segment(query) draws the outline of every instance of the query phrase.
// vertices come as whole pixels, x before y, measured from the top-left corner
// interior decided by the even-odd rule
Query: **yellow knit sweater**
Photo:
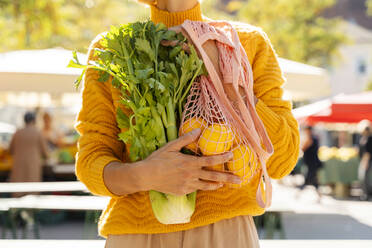
[[[262,215],[265,211],[257,205],[255,196],[258,183],[257,175],[248,185],[241,188],[235,189],[224,187],[214,191],[197,191],[196,210],[189,224],[165,225],[158,222],[153,215],[148,192],[140,192],[125,196],[116,196],[109,191],[103,182],[103,168],[112,161],[125,161],[127,157],[125,145],[118,139],[119,129],[116,122],[115,115],[121,93],[108,82],[104,83],[98,82],[99,75],[94,69],[86,72],[82,96],[83,100],[82,108],[78,116],[76,128],[81,136],[78,145],[78,151],[76,166],[76,173],[79,180],[83,182],[93,194],[112,197],[109,204],[102,214],[98,225],[100,235],[105,237],[110,234],[147,233],[164,233],[185,230],[213,223],[220,220],[242,215]],[[273,178],[281,178],[290,173],[296,163],[299,149],[299,140],[298,125],[291,112],[291,103],[282,99],[284,78],[278,64],[277,57],[267,36],[261,29],[246,24],[234,23],[253,69],[254,79],[254,92],[258,100],[256,109],[266,128],[275,150],[274,154],[267,163],[269,175]],[[169,26],[180,25],[185,19],[194,20],[203,20],[199,4],[192,9],[184,12],[170,13],[151,7],[151,17],[154,22],[161,22]],[[100,35],[92,42],[89,53],[89,59],[93,59],[93,49],[99,46]]]

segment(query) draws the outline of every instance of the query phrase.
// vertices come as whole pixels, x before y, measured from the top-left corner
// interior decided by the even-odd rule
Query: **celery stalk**
[[[133,113],[126,117],[122,111],[117,111],[117,119],[119,127],[126,130],[118,136],[124,142],[130,144],[129,155],[132,162],[145,158],[168,142],[178,138],[178,125],[182,117],[184,101],[194,80],[203,73],[201,69],[203,64],[192,45],[190,45],[190,54],[185,53],[182,49],[182,44],[174,48],[162,46],[161,40],[177,40],[181,43],[187,40],[181,35],[169,30],[162,24],[156,24],[149,22],[138,22],[111,28],[110,32],[102,39],[101,44],[105,49],[96,49],[97,61],[89,61],[88,65],[81,65],[75,53],[68,67],[84,69],[83,73],[88,69],[95,69],[102,72],[100,81],[105,82],[111,77],[112,86],[119,88],[122,95],[121,103]],[[154,215],[162,224],[176,224],[189,222],[195,209],[196,199],[196,192],[182,196],[167,194],[151,190],[149,194]],[[82,79],[82,74],[76,81],[78,85]]]

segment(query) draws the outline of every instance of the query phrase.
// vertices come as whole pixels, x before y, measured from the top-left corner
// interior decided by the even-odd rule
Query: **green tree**
[[[203,0],[201,3],[202,8],[202,12],[209,18],[216,20],[237,20],[237,16],[230,13],[228,8],[229,4],[226,5],[222,0]]]
[[[268,35],[279,55],[286,58],[315,65],[326,66],[330,64],[332,56],[337,52],[339,45],[343,43],[346,38],[338,29],[339,19],[327,19],[321,16],[322,12],[326,9],[334,5],[335,0],[278,0],[274,1],[270,0],[250,0],[241,2],[235,1],[238,10],[238,15],[240,19],[262,28]]]
[[[149,9],[139,5],[132,0],[4,0],[0,0],[0,37],[1,43],[0,52],[19,49],[39,49],[59,46],[69,49],[76,49],[85,52],[91,40],[98,34],[109,29],[109,26],[147,18]],[[280,56],[317,65],[325,65],[343,40],[343,36],[336,29],[338,21],[325,19],[319,16],[322,10],[332,5],[335,0],[263,0],[235,1],[213,0],[203,0],[202,5],[203,11],[209,18],[218,19],[241,20],[262,27],[268,34]]]
[[[125,0],[16,0],[0,0],[0,31],[0,39],[2,43],[0,51],[5,51],[19,49],[25,49],[46,48],[58,46],[82,51],[86,51],[90,41],[98,34],[109,29],[109,26],[145,18],[149,10],[131,1]]]
[[[372,91],[372,77],[369,82],[368,82],[366,87],[365,90],[366,91]]]
[[[367,13],[372,16],[372,0],[367,0],[366,3],[367,9]]]

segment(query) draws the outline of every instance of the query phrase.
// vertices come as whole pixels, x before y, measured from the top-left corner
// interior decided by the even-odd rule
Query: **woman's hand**
[[[241,181],[239,177],[228,172],[220,172],[209,170],[206,167],[220,164],[226,162],[232,158],[232,153],[230,152],[221,155],[198,157],[198,156],[187,155],[180,152],[183,147],[197,140],[200,134],[200,128],[173,141],[151,154],[147,159],[131,164],[120,164],[118,163],[106,166],[104,174],[104,180],[106,185],[112,193],[119,195],[130,194],[140,191],[155,190],[176,195],[184,195],[199,190],[215,190],[221,187],[226,183],[240,184]]]
[[[165,193],[169,193],[177,195],[184,195],[199,190],[215,190],[223,186],[224,183],[231,183],[240,184],[240,178],[230,173],[207,170],[204,167],[212,166],[226,162],[232,158],[232,153],[230,152],[219,155],[201,157],[183,154],[179,151],[185,146],[197,140],[200,134],[200,128],[183,136],[178,139],[167,144],[167,145],[151,154],[146,160],[142,161],[149,171],[143,181],[148,183],[145,187],[146,190],[153,189]]]

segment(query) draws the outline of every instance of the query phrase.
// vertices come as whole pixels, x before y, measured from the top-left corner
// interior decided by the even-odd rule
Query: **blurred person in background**
[[[322,164],[318,156],[319,145],[319,141],[317,137],[314,135],[313,130],[311,126],[307,126],[305,129],[305,141],[302,146],[301,148],[303,152],[303,160],[308,169],[305,177],[305,181],[303,185],[299,187],[301,190],[305,188],[306,185],[311,185],[315,187],[319,197],[319,202],[321,198],[321,194],[319,192],[318,187],[319,187],[317,174],[318,170],[322,167]]]
[[[35,114],[31,112],[27,112],[24,116],[25,127],[16,131],[12,138],[9,149],[11,154],[13,158],[13,165],[11,171],[10,178],[10,182],[38,182],[42,181],[42,172],[43,158],[46,158],[48,156],[47,147],[46,143],[40,131],[36,127]],[[16,196],[21,196],[21,194],[17,194]]]
[[[370,124],[364,128],[364,129],[361,135],[361,137],[359,141],[359,153],[360,161],[358,173],[358,177],[362,184],[363,193],[361,197],[362,201],[368,199],[368,192],[367,185],[368,183],[366,177],[367,173],[369,170],[371,166],[372,150],[372,136]]]
[[[43,123],[42,134],[45,139],[50,150],[54,150],[63,146],[63,134],[56,129],[53,125],[53,119],[51,114],[47,112],[46,111],[43,115]]]

